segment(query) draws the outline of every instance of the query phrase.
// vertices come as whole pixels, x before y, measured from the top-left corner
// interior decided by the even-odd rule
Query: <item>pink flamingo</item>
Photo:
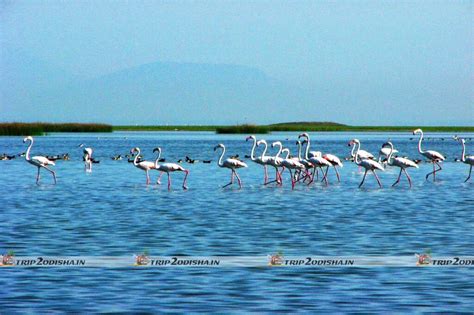
[[[314,166],[313,170],[313,174],[308,184],[309,186],[314,180],[314,176],[317,170],[317,168],[321,169],[321,171],[323,174],[322,167],[326,167],[328,168],[333,165],[332,164],[321,156],[321,152],[317,151],[312,151],[311,153],[312,157],[309,157],[310,140],[309,135],[308,133],[303,133],[299,135],[299,138],[304,137],[307,143],[305,154],[305,159],[307,160]],[[325,182],[327,186],[328,184],[327,176],[327,171],[326,169],[326,175],[325,173],[322,180],[326,181]]]
[[[462,162],[466,164],[470,165],[469,174],[465,181],[463,182],[467,182],[470,179],[472,171],[472,168],[474,164],[474,155],[468,156],[465,155],[465,139],[456,137],[454,138],[461,142],[462,146],[462,150],[461,161]]]
[[[38,184],[40,179],[40,169],[43,168],[50,172],[52,174],[54,181],[55,185],[57,183],[56,178],[56,173],[47,166],[50,165],[55,165],[55,163],[47,158],[43,156],[34,156],[30,158],[30,151],[34,141],[32,136],[29,136],[23,139],[23,144],[30,140],[30,143],[27,149],[25,157],[26,161],[31,164],[37,167],[38,169],[36,181],[36,184]]]
[[[136,154],[133,161],[134,166],[146,172],[146,184],[148,185],[150,182],[149,171],[155,169],[155,162],[145,161],[138,162],[138,159],[141,153],[140,148],[136,147],[129,151],[133,154],[137,153]]]
[[[382,146],[385,147],[387,144],[391,150],[388,152],[387,165],[394,166],[396,166],[400,168],[400,172],[396,181],[392,186],[392,187],[397,185],[400,181],[402,171],[404,172],[408,180],[411,189],[412,185],[411,179],[406,170],[406,169],[411,167],[416,168],[418,168],[418,165],[414,162],[406,158],[400,157],[398,157],[392,158],[392,156],[395,151],[392,143],[391,142],[388,142]]]
[[[421,154],[430,160],[433,164],[433,171],[427,174],[425,178],[427,180],[430,175],[433,174],[433,181],[435,181],[437,172],[442,170],[442,169],[439,163],[440,162],[445,160],[444,156],[438,152],[432,150],[422,151],[421,145],[423,138],[423,132],[421,129],[417,129],[413,131],[413,135],[420,133],[420,136],[418,144],[418,150],[420,154]],[[435,168],[435,165],[437,165],[438,169]]]
[[[158,147],[153,150],[153,152],[158,152],[158,156],[155,161],[155,169],[161,172],[157,181],[157,184],[161,184],[160,180],[163,173],[167,173],[168,179],[168,190],[172,189],[171,188],[171,181],[170,172],[174,172],[178,171],[186,173],[185,174],[185,175],[182,186],[185,190],[189,188],[186,186],[186,182],[188,174],[189,174],[189,170],[184,169],[183,167],[178,164],[174,163],[166,163],[158,164],[159,160],[160,160],[161,154],[162,151],[160,147]]]
[[[297,160],[293,158],[289,158],[290,152],[291,151],[287,148],[286,148],[282,150],[282,152],[286,152],[286,157],[281,160],[281,164],[283,167],[283,169],[280,174],[280,178],[285,168],[289,170],[291,180],[292,188],[293,189],[294,189],[296,181],[292,172],[292,170],[298,171],[302,171],[305,170],[305,165],[304,165]]]
[[[261,157],[255,157],[255,149],[257,145],[257,141],[255,136],[251,135],[246,138],[246,142],[247,141],[251,139],[253,140],[253,145],[251,151],[251,160],[256,163],[263,166],[264,168],[264,185],[266,185],[268,181],[268,176],[267,163],[268,157],[266,157],[263,153]],[[266,148],[265,146],[265,150],[266,152]]]
[[[278,168],[280,165],[278,164],[279,160],[274,158],[279,156],[281,152],[280,150],[282,149],[281,146],[279,151],[275,157],[269,156],[265,156],[268,146],[266,140],[262,139],[257,142],[257,146],[264,145],[264,149],[261,155],[261,158],[263,162],[267,165],[274,167],[276,172],[276,176],[275,180],[269,181],[271,182],[266,181],[265,185],[275,182],[278,184],[281,184],[281,179],[280,174]],[[273,148],[273,143],[272,146]]]
[[[382,188],[382,185],[376,173],[375,174],[375,170],[379,170],[384,171],[384,169],[380,163],[370,159],[361,159],[359,162],[360,155],[358,154],[360,149],[360,142],[358,139],[354,139],[349,142],[349,145],[353,145],[356,146],[357,144],[357,151],[355,154],[355,162],[358,166],[362,166],[365,170],[363,178],[360,184],[359,183],[359,188],[362,186],[365,180],[368,171],[371,170],[374,175],[378,183],[380,188]]]
[[[218,161],[218,165],[219,167],[231,169],[231,181],[227,184],[222,187],[223,188],[224,188],[234,183],[234,175],[237,177],[239,188],[242,188],[241,180],[236,171],[236,169],[240,168],[244,168],[248,167],[247,164],[239,160],[231,158],[226,158],[228,159],[223,160],[223,157],[225,153],[225,147],[223,144],[219,144],[213,148],[215,152],[218,148],[222,148],[222,152]]]

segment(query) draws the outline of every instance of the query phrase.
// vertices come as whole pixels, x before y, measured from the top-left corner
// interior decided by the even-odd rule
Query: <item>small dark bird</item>
[[[186,156],[185,159],[187,163],[193,164],[197,161],[188,157],[190,156]]]
[[[247,155],[245,155],[246,160],[247,159],[251,158],[251,156]]]
[[[122,156],[120,154],[112,157],[110,158],[113,160],[122,160]]]
[[[203,160],[203,163],[208,164],[212,163],[211,162],[211,160]]]
[[[180,159],[176,162],[180,164],[182,163],[182,159]]]
[[[232,159],[240,160],[239,159],[239,154],[235,155],[230,157]]]

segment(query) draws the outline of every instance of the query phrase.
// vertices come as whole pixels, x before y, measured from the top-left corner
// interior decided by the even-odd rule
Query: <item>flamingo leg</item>
[[[167,172],[168,182],[168,190],[172,189],[171,188],[171,179],[170,174],[171,173]]]
[[[239,176],[235,170],[234,172],[236,177],[238,181],[239,187],[240,188],[242,188],[241,180]]]
[[[433,171],[429,173],[425,176],[425,178],[427,181],[429,177],[432,173],[433,174],[433,178],[435,178],[435,166],[434,162],[435,164],[434,160],[432,163],[433,163]]]
[[[466,182],[470,179],[472,171],[472,164],[470,167],[469,174],[465,181],[463,182]]]
[[[231,181],[227,184],[222,187],[223,188],[227,187],[228,186],[233,184],[234,180],[234,172],[235,172],[232,168],[231,177]]]
[[[320,181],[325,181],[326,185],[328,185],[328,181],[327,177],[329,169],[329,165],[328,167],[327,165],[326,172],[323,172],[321,168],[321,171],[324,175],[322,180]]]
[[[266,185],[268,181],[268,172],[267,165],[264,165],[264,185]]]
[[[362,186],[365,180],[368,170],[365,170],[362,181],[361,182],[359,185],[359,188]]]
[[[160,172],[159,176],[156,183],[159,185],[161,185],[161,178],[163,174],[163,172]]]
[[[403,169],[404,172],[408,180],[410,187],[411,189],[412,185],[412,182],[410,177],[406,170],[407,169]]]
[[[146,185],[148,185],[150,181],[149,175],[149,171],[147,170],[145,170],[146,174]]]
[[[39,182],[40,176],[40,167],[38,167],[37,175],[36,180],[36,184],[40,183]]]
[[[314,167],[313,172],[313,174],[309,176],[309,181],[307,185],[309,186],[314,180],[314,176],[316,171],[316,167]]]
[[[295,186],[295,180],[293,176],[292,170],[289,168],[288,167],[289,174],[290,172],[290,176],[292,187],[293,190]]]
[[[45,166],[43,166],[45,169],[49,171],[52,175],[54,180],[54,184],[58,183],[57,182],[56,175],[55,171],[52,170]]]
[[[340,181],[340,176],[336,166],[334,165],[333,164],[334,170],[335,170],[338,181],[339,183]]]
[[[188,188],[186,184],[187,179],[189,172],[189,170],[185,170],[184,173],[185,171],[185,176],[183,182],[183,189],[187,190]]]
[[[400,168],[400,171],[397,179],[394,183],[393,185],[392,183],[392,187],[396,186],[400,181],[401,176],[403,169],[404,168]]]
[[[379,179],[379,178],[376,173],[375,170],[372,170],[373,173],[378,183],[380,188],[382,188],[382,185]]]

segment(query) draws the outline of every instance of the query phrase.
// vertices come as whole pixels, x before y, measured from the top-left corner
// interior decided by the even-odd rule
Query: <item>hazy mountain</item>
[[[269,77],[261,71],[250,67],[230,65],[164,63],[159,62],[126,69],[92,79],[84,80],[46,64],[35,61],[23,62],[23,67],[12,67],[8,65],[6,75],[2,75],[2,104],[5,104],[7,117],[19,117],[14,111],[25,110],[30,103],[41,109],[30,114],[22,113],[23,120],[38,121],[74,121],[103,122],[117,124],[196,124],[203,123],[216,124],[254,122],[252,116],[255,111],[264,111],[268,118],[268,122],[286,120],[295,112],[303,113],[303,106],[311,103],[312,98],[310,92],[297,88],[291,88]]]

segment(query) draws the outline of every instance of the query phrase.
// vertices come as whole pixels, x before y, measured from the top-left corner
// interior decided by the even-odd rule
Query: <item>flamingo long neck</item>
[[[418,147],[419,153],[423,154],[425,152],[423,151],[422,150],[421,145],[423,138],[423,133],[421,130],[420,135],[419,141],[418,143]]]
[[[465,162],[465,145],[464,141],[461,141],[462,146],[462,150],[461,161],[464,162]]]
[[[352,148],[351,153],[351,157],[353,157],[354,159],[355,155],[354,154],[356,153],[354,153],[356,145],[355,144]]]
[[[139,157],[141,152],[139,148],[135,151],[137,151],[137,153],[134,158],[133,164],[136,166],[138,165],[138,157]]]
[[[160,165],[158,164],[161,156],[161,148],[158,148],[158,155],[155,161],[155,168],[158,169],[160,168]]]
[[[305,159],[308,159],[309,157],[310,140],[309,136],[306,136],[307,144],[305,152]]]
[[[289,159],[290,152],[288,148],[286,148],[282,150],[282,152],[286,152],[286,154],[285,159]]]
[[[30,151],[33,144],[33,138],[32,140],[31,138],[30,143],[28,147],[26,153],[25,158],[28,162],[30,159]]]
[[[388,165],[392,165],[392,162],[394,161],[391,161],[393,152],[394,149],[393,144],[390,143],[389,146],[390,144],[390,151],[387,159],[387,163]]]
[[[281,153],[283,148],[281,143],[279,143],[275,144],[279,146],[279,149],[276,155],[275,154],[275,158],[278,158],[279,157]]]
[[[255,137],[253,137],[253,144],[251,152],[251,160],[253,161],[257,160],[256,159],[254,155],[255,150],[257,141]]]
[[[298,160],[301,160],[301,142],[299,141],[297,142],[298,148]]]
[[[266,141],[264,139],[262,142],[264,145],[264,149],[261,155],[262,162],[264,160],[265,156],[268,146]]]
[[[218,165],[222,167],[223,165],[223,161],[222,161],[226,150],[225,146],[222,146],[222,152],[219,159],[218,164]]]
[[[354,145],[354,149],[357,144],[357,149],[355,154],[355,158],[354,160],[357,165],[360,165],[361,163],[361,161],[359,161],[359,153],[358,155],[360,148],[360,142],[356,142],[356,145]]]

